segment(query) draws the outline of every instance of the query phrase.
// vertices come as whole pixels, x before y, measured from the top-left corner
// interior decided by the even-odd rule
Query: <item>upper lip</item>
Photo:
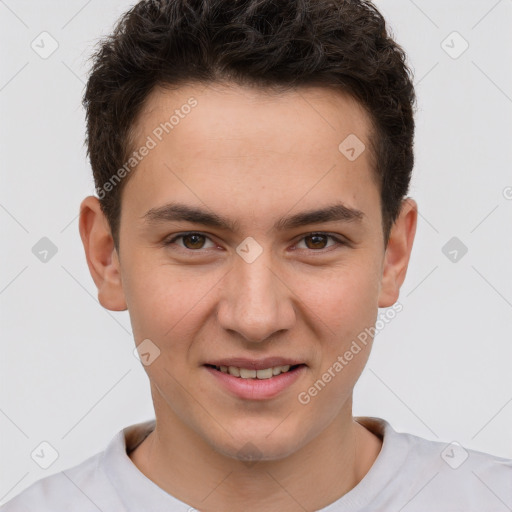
[[[301,364],[305,364],[302,360],[280,357],[269,357],[258,360],[238,357],[234,357],[232,358],[218,359],[206,362],[205,364],[216,366],[232,366],[240,368],[259,370],[265,369],[273,367],[289,365],[292,366]]]

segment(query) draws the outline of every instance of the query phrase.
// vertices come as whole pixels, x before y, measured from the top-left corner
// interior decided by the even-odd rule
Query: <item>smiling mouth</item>
[[[246,379],[257,379],[261,380],[268,379],[275,377],[283,373],[290,373],[303,366],[306,366],[303,364],[291,365],[286,365],[271,367],[264,369],[259,369],[257,370],[253,369],[241,368],[233,366],[218,366],[207,364],[205,366],[216,370],[222,373],[225,373],[237,378]]]

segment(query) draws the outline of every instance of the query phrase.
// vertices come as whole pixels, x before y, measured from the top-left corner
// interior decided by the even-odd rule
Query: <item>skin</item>
[[[407,197],[385,248],[382,231],[379,190],[373,180],[369,148],[351,162],[337,148],[351,132],[368,146],[369,120],[359,104],[349,96],[323,88],[310,87],[279,94],[227,84],[187,85],[175,90],[154,89],[134,125],[135,147],[140,147],[155,128],[193,95],[199,104],[145,157],[130,176],[122,195],[119,253],[115,250],[109,226],[94,195],[82,200],[79,226],[88,263],[102,306],[113,311],[129,310],[136,345],[149,338],[160,350],[160,355],[145,368],[151,384],[157,427],[129,456],[138,469],[167,492],[201,511],[292,511],[317,510],[340,498],[360,482],[380,454],[381,440],[352,418],[352,393],[368,358],[372,340],[305,406],[296,399],[326,372],[365,328],[375,325],[378,309],[394,305],[405,277],[416,230],[417,202]],[[260,358],[273,355],[298,357],[308,366],[300,378],[276,397],[266,400],[242,400],[224,391],[202,364],[220,357]],[[235,232],[179,221],[150,225],[142,218],[148,210],[172,200],[202,207],[239,222],[239,229]],[[365,213],[362,222],[324,222],[277,233],[270,229],[279,217],[341,201]],[[235,250],[250,235],[264,251],[254,262],[248,264]],[[249,443],[258,450],[260,460],[249,465],[238,452]],[[179,239],[167,247],[161,242],[187,230],[201,233],[205,238]],[[340,245],[326,236],[314,241],[306,236],[319,230],[347,241]]]

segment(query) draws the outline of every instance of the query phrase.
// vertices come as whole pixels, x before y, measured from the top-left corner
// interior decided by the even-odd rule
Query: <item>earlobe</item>
[[[79,229],[86,256],[87,263],[92,277],[98,289],[98,299],[102,306],[111,311],[123,311],[127,309],[122,283],[119,261],[115,248],[109,225],[101,209],[98,198],[89,195],[82,202],[80,206]]]
[[[417,204],[412,198],[408,198],[403,201],[401,211],[399,216],[392,228],[385,254],[384,261],[379,298],[378,307],[382,308],[391,306],[398,300],[400,289],[405,279],[406,274],[415,236],[417,223]]]

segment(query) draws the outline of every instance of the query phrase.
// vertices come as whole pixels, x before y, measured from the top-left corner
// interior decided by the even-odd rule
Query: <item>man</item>
[[[372,4],[365,1],[297,1],[170,0],[141,2],[128,12],[97,52],[85,95],[88,149],[98,194],[82,200],[79,230],[101,304],[111,311],[129,310],[136,345],[150,381],[156,420],[124,428],[101,453],[68,470],[34,483],[1,510],[204,511],[499,511],[512,507],[512,461],[469,450],[464,463],[448,465],[446,457],[461,460],[456,445],[443,457],[446,444],[395,432],[385,419],[352,416],[352,391],[369,357],[378,308],[395,308],[408,266],[417,223],[417,203],[406,195],[413,166],[414,90],[402,50],[387,34],[384,20]]]

